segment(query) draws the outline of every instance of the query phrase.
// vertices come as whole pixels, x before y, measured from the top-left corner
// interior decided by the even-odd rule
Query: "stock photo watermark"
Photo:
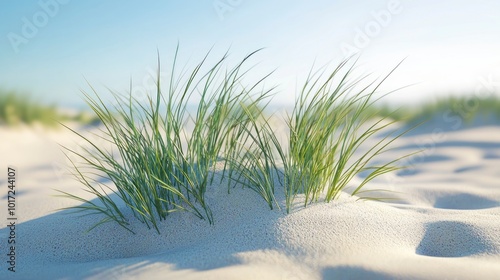
[[[340,48],[343,54],[347,57],[355,54],[359,52],[368,46],[374,38],[381,34],[382,30],[390,25],[392,21],[394,16],[400,14],[403,10],[403,6],[400,0],[390,0],[384,9],[377,11],[370,11],[371,19],[362,26],[364,27],[356,27],[354,36],[350,42],[341,42]]]
[[[6,247],[7,251],[6,255],[7,259],[6,263],[8,264],[7,270],[11,272],[16,272],[16,250],[17,242],[16,244],[17,237],[16,233],[17,211],[17,197],[16,193],[17,189],[17,168],[10,166],[7,169],[7,201],[7,207],[6,211],[8,215],[6,219],[6,227],[8,230],[8,237]]]
[[[456,104],[452,104],[452,107],[445,111],[443,115],[443,119],[445,122],[450,124],[452,129],[456,130],[463,126],[465,122],[471,115],[473,116],[479,109],[479,100],[484,99],[490,97],[496,93],[500,92],[500,77],[496,77],[491,73],[486,76],[481,76],[478,78],[478,82],[473,94],[458,102]]]
[[[479,109],[480,100],[488,98],[500,92],[500,77],[490,74],[486,76],[481,76],[476,80],[478,81],[473,94],[450,105],[451,107],[444,111],[439,117],[442,122],[441,126],[435,127],[430,131],[428,136],[424,139],[415,140],[414,144],[421,152],[413,155],[407,158],[402,162],[409,174],[411,174],[416,171],[418,165],[425,162],[426,158],[432,157],[436,152],[436,148],[438,144],[446,142],[447,138],[445,131],[456,131],[462,128],[466,125],[466,121],[469,116],[474,115]],[[391,184],[395,184],[404,180],[402,177],[394,175],[388,178]]]
[[[131,97],[140,103],[146,103],[149,99],[157,90],[158,83],[164,80],[166,81],[170,77],[167,72],[161,71],[158,74],[158,70],[151,67],[145,68],[146,73],[143,77],[140,84],[132,86],[131,91]],[[156,81],[159,77],[160,81]],[[116,103],[119,100],[115,100]]]
[[[19,32],[11,32],[7,34],[7,38],[9,41],[11,46],[15,53],[19,53],[21,46],[28,44],[31,39],[35,38],[41,29],[48,25],[49,21],[53,18],[60,12],[61,6],[68,4],[71,0],[39,0],[38,5],[39,9],[32,15],[28,17],[21,17],[21,26]]]
[[[234,12],[235,9],[240,6],[243,2],[243,0],[214,0],[212,4],[214,9],[217,14],[220,21],[226,20],[225,19],[227,14]]]

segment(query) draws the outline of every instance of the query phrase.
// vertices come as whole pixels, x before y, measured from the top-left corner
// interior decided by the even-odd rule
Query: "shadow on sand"
[[[235,188],[231,193],[221,199],[226,201],[212,208],[216,224],[212,225],[186,212],[173,212],[166,220],[161,222],[160,235],[153,229],[149,230],[129,213],[131,228],[136,234],[131,233],[114,222],[104,224],[87,233],[88,228],[104,217],[101,215],[77,216],[70,210],[63,210],[38,218],[18,224],[17,245],[18,262],[28,266],[33,266],[38,268],[21,270],[18,274],[21,278],[30,278],[46,275],[56,278],[79,279],[97,275],[110,276],[137,271],[150,264],[159,263],[171,264],[173,271],[186,269],[201,271],[243,263],[237,253],[264,250],[280,250],[280,234],[274,226],[283,213],[277,210],[270,210],[262,198],[251,190]],[[1,228],[0,235],[2,244],[7,243],[8,228]],[[227,184],[218,185],[214,183],[213,187],[219,187],[227,194]],[[241,196],[244,191],[244,200],[233,199],[229,196]],[[234,207],[240,207],[249,211],[235,211]],[[113,200],[117,201],[117,195],[109,195]],[[97,198],[91,202],[99,203]]]

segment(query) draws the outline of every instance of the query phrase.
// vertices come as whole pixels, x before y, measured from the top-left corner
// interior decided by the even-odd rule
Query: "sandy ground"
[[[85,195],[76,181],[65,173],[66,162],[58,143],[75,149],[82,142],[66,131],[47,131],[30,128],[0,128],[0,226],[0,279],[305,279],[499,279],[500,271],[500,126],[480,126],[443,130],[447,124],[422,127],[396,142],[397,149],[384,155],[388,160],[399,154],[423,149],[422,153],[408,161],[409,169],[373,181],[367,188],[392,190],[394,199],[389,202],[356,201],[356,197],[343,196],[340,200],[328,204],[320,203],[305,208],[298,208],[288,215],[279,210],[270,211],[265,202],[252,191],[235,188],[230,194],[216,183],[206,193],[216,220],[214,227],[186,213],[173,214],[161,227],[161,236],[132,219],[134,235],[114,224],[106,224],[88,233],[84,232],[97,220],[94,216],[78,217],[56,209],[78,204],[73,201],[57,197],[54,189]],[[8,271],[9,234],[7,215],[7,166],[15,167],[17,175],[16,189],[15,272]]]

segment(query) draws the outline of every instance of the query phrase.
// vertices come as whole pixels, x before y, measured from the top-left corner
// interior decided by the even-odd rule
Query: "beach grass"
[[[213,215],[205,199],[205,193],[208,185],[213,182],[216,164],[219,158],[225,158],[231,144],[229,140],[231,133],[244,122],[241,108],[253,108],[249,94],[263,79],[247,87],[242,87],[242,78],[246,75],[245,64],[254,53],[246,57],[238,64],[231,68],[225,68],[227,54],[204,72],[206,57],[190,72],[177,73],[177,52],[171,70],[171,76],[166,92],[162,92],[158,73],[156,96],[149,98],[147,104],[142,103],[130,94],[124,98],[118,94],[114,94],[117,105],[111,108],[100,98],[98,93],[94,91],[92,96],[87,94],[87,102],[103,123],[105,140],[113,144],[120,157],[115,157],[112,151],[101,149],[90,140],[77,132],[93,149],[82,153],[67,149],[69,153],[75,155],[84,162],[82,168],[74,164],[75,175],[87,188],[90,192],[99,198],[100,204],[66,193],[62,195],[85,203],[71,209],[105,215],[96,225],[113,221],[130,230],[128,222],[121,208],[110,198],[110,194],[116,194],[142,223],[160,233],[158,223],[174,211],[187,211],[202,219],[206,219],[209,223],[213,223]],[[86,168],[96,170],[111,180],[116,187],[116,191],[106,187],[92,179],[81,170]],[[192,98],[197,98],[198,106],[194,115],[187,114],[187,106]],[[191,123],[192,129],[188,132],[184,128],[185,123]]]
[[[99,118],[92,112],[87,112],[81,111],[74,114],[66,113],[61,112],[58,106],[54,104],[48,105],[39,101],[28,94],[19,93],[14,91],[8,91],[0,90],[0,125],[13,126],[17,126],[22,124],[31,125],[40,124],[46,127],[59,128],[58,123],[63,122],[72,121],[84,125],[94,125],[100,122]]]
[[[55,126],[61,118],[61,114],[58,111],[55,105],[45,105],[38,102],[27,94],[23,94],[12,91],[2,91],[0,93],[0,124],[12,126],[22,124],[26,124],[31,125],[37,123],[48,126]]]
[[[442,97],[433,101],[429,101],[413,106],[399,106],[399,109],[395,111],[393,106],[385,105],[380,105],[373,108],[376,116],[383,117],[388,117],[394,120],[413,124],[423,122],[435,118],[441,118],[444,114],[446,118],[458,118],[466,124],[468,124],[479,118],[487,118],[500,121],[500,97],[496,95],[481,96],[464,94],[459,96],[452,96]]]
[[[293,111],[285,119],[289,131],[286,139],[279,138],[272,121],[277,116],[263,113],[274,91],[263,86],[270,74],[263,75],[248,85],[244,79],[250,70],[246,65],[256,52],[251,53],[234,66],[227,67],[227,54],[211,66],[206,63],[209,54],[191,70],[178,72],[178,48],[170,72],[170,79],[164,88],[160,83],[160,66],[158,54],[158,72],[156,92],[145,102],[135,99],[131,93],[124,95],[113,93],[115,105],[108,105],[95,90],[85,95],[87,103],[103,124],[102,139],[114,146],[107,150],[73,129],[90,147],[79,150],[66,149],[69,158],[77,158],[73,163],[74,175],[99,202],[61,192],[61,196],[73,199],[83,204],[68,208],[87,214],[99,214],[102,218],[91,228],[109,222],[114,222],[131,231],[125,209],[131,210],[134,216],[148,227],[160,232],[159,224],[172,212],[186,211],[213,224],[214,218],[205,196],[208,187],[214,183],[215,174],[220,174],[220,183],[227,177],[229,193],[234,182],[257,192],[272,209],[282,207],[275,197],[278,190],[285,194],[285,209],[289,213],[298,194],[305,195],[304,206],[322,200],[329,202],[338,198],[358,173],[365,172],[370,174],[350,192],[364,199],[374,199],[365,194],[363,187],[374,178],[402,168],[396,164],[402,158],[397,158],[385,163],[373,163],[401,134],[390,134],[377,140],[368,150],[356,155],[362,144],[380,132],[385,131],[393,122],[384,117],[373,122],[373,115],[366,114],[378,100],[375,95],[382,81],[369,83],[366,87],[358,87],[363,79],[351,78],[354,64],[347,59],[330,72],[324,70],[312,71],[298,94]],[[198,105],[193,115],[188,112],[188,105],[194,98]],[[110,180],[116,189],[95,178],[97,174]]]
[[[357,154],[362,144],[378,133],[385,130],[395,122],[379,116],[375,122],[376,111],[371,108],[377,100],[374,96],[376,91],[384,79],[378,83],[372,82],[369,86],[357,91],[353,90],[362,80],[351,78],[353,66],[347,59],[331,72],[326,74],[320,71],[310,73],[299,94],[292,113],[285,119],[289,133],[288,143],[279,140],[268,119],[249,118],[252,122],[252,129],[246,130],[247,135],[240,147],[250,147],[238,158],[233,159],[233,169],[238,170],[238,174],[243,174],[243,180],[236,181],[257,191],[272,209],[273,205],[280,206],[274,199],[275,190],[279,187],[284,187],[286,211],[289,213],[298,194],[305,195],[304,206],[322,199],[327,202],[337,199],[356,175],[365,172],[369,173],[361,183],[352,190],[351,195],[357,195],[365,199],[374,199],[361,189],[370,181],[379,176],[403,168],[396,163],[404,157],[384,163],[373,164],[378,157],[387,150],[392,142],[406,132],[390,134],[374,143],[367,151]]]

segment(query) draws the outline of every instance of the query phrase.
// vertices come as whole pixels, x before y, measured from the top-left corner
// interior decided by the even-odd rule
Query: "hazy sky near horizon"
[[[196,62],[212,47],[214,59],[229,49],[231,59],[235,61],[254,50],[265,47],[252,61],[260,73],[277,69],[270,81],[278,85],[279,94],[274,98],[277,103],[291,103],[295,94],[295,83],[303,81],[316,60],[316,65],[335,64],[354,53],[359,55],[358,70],[362,73],[374,73],[374,77],[383,75],[405,58],[403,63],[383,86],[386,91],[413,84],[389,96],[390,100],[408,102],[454,93],[470,93],[479,89],[500,91],[500,1],[428,0],[293,1],[225,0],[120,1],[27,0],[25,1],[0,1],[0,89],[30,93],[40,99],[61,104],[81,104],[80,90],[89,91],[86,79],[100,90],[105,86],[121,92],[127,92],[131,77],[135,87],[150,88],[150,73],[155,72],[158,49],[163,67],[169,66],[177,44],[180,43],[180,64]]]

